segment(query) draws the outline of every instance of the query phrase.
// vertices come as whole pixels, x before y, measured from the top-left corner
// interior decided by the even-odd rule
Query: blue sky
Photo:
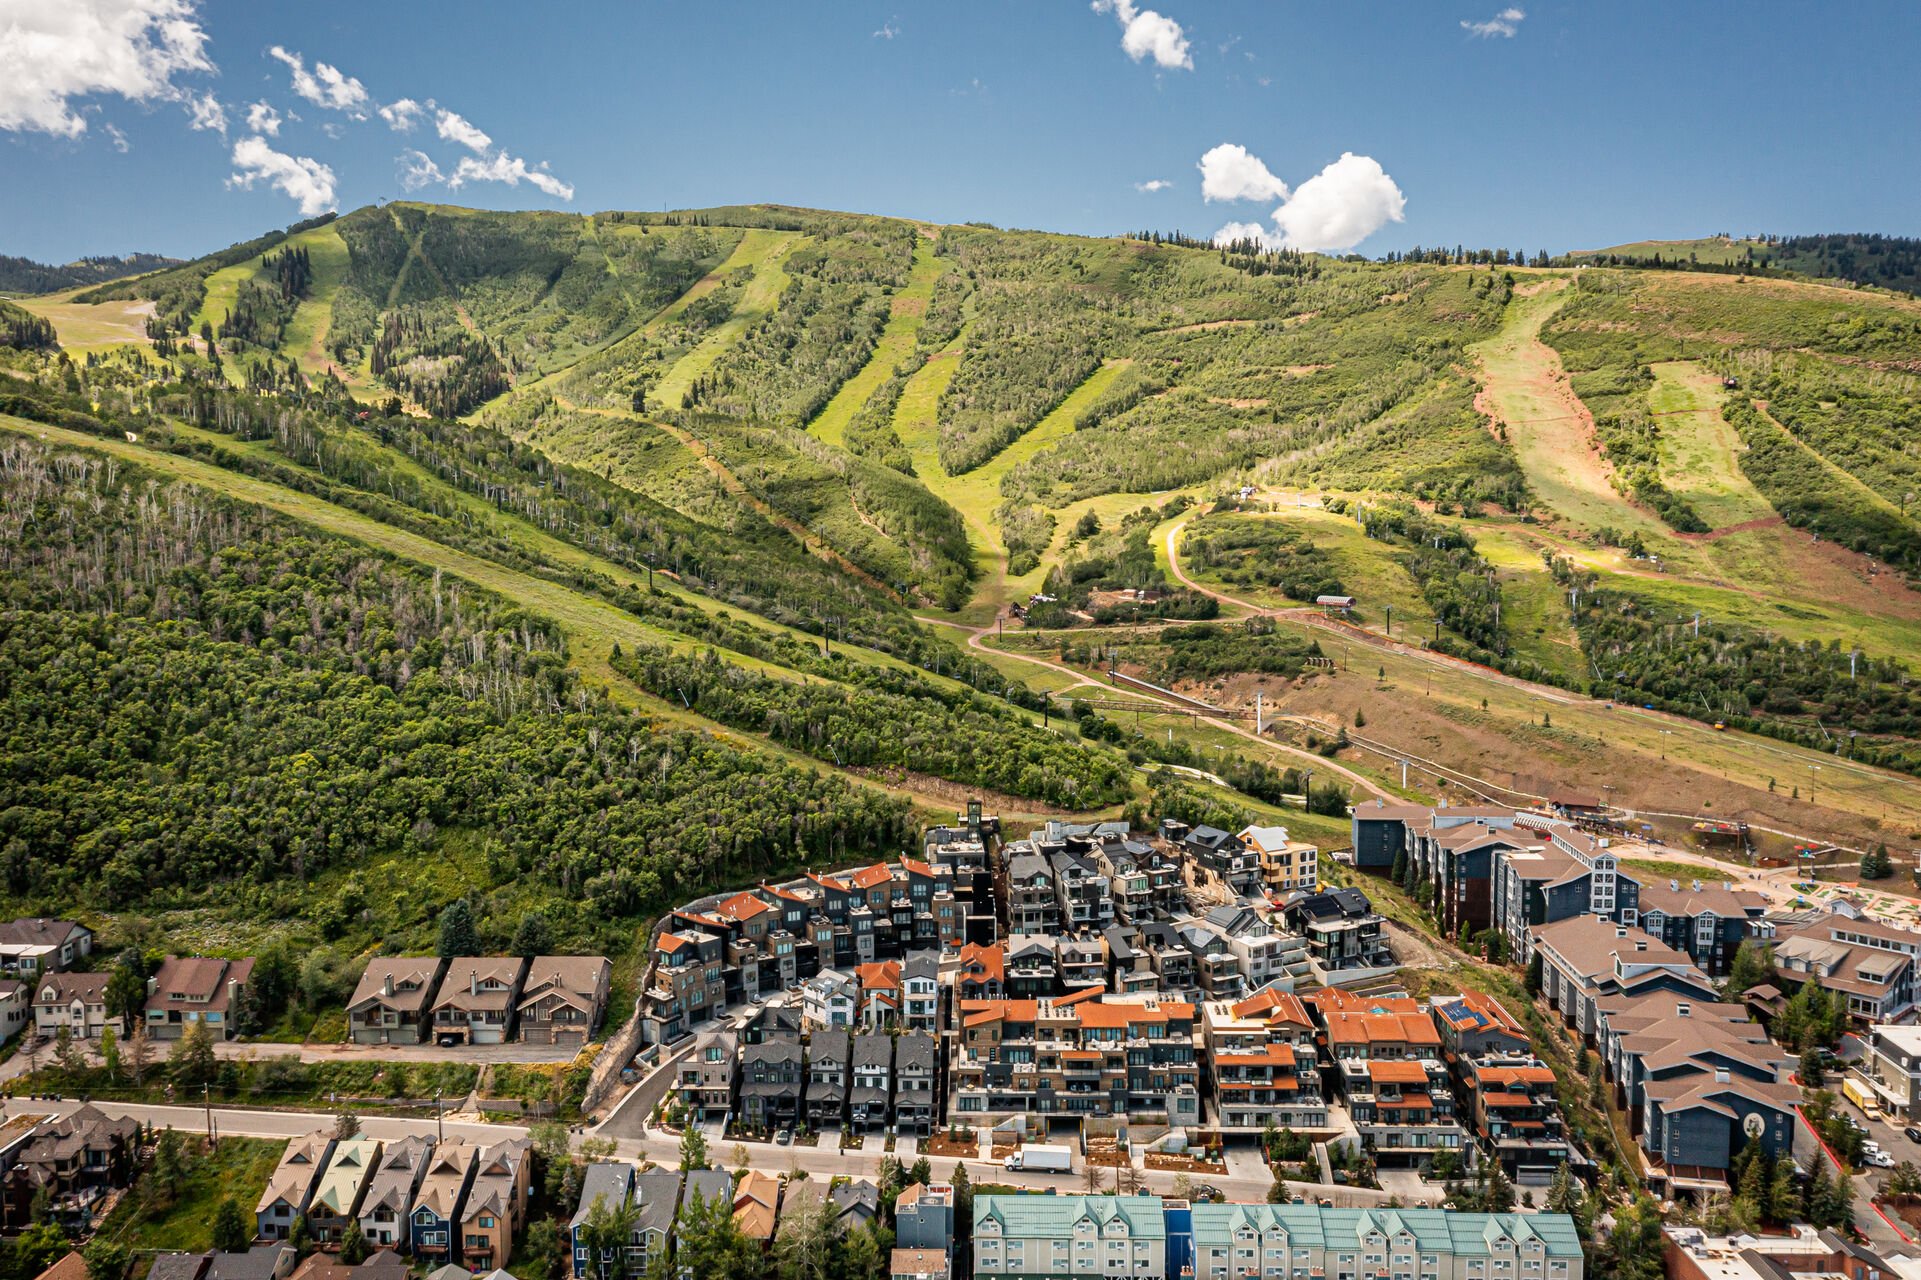
[[[400,195],[500,208],[657,209],[759,200],[1087,233],[1155,227],[1205,235],[1239,222],[1278,242],[1379,253],[1419,242],[1559,249],[1714,232],[1864,230],[1921,235],[1921,100],[1910,58],[1921,42],[1921,5],[1595,4],[1430,0],[1399,4],[1087,0],[942,3],[497,3],[414,0],[316,5],[200,0],[0,0],[0,16],[39,33],[30,56],[0,35],[0,251],[62,261],[86,252],[202,253],[327,206],[345,210]],[[1200,158],[1223,143],[1246,149],[1207,184],[1259,198],[1205,201]],[[410,133],[392,129],[377,110],[405,99],[419,104]],[[278,132],[248,128],[253,103],[279,114]],[[1346,152],[1358,158],[1302,190]]]

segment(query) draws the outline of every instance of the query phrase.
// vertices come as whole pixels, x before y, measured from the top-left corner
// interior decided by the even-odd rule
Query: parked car
[[[1197,1202],[1225,1202],[1225,1196],[1219,1187],[1206,1183],[1197,1183],[1192,1185],[1192,1199]]]
[[[1864,1157],[1864,1161],[1868,1166],[1876,1168],[1893,1168],[1896,1163],[1892,1156],[1885,1152],[1876,1151],[1868,1154]]]
[[[791,1144],[793,1135],[790,1129],[783,1128],[776,1131],[774,1136],[776,1144],[784,1146]]]
[[[1905,1137],[1910,1141],[1921,1145],[1921,1126],[1915,1126],[1911,1125],[1904,1128],[1903,1132]]]

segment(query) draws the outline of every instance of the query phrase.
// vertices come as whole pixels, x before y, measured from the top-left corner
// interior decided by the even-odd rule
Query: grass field
[[[1634,259],[1646,259],[1658,255],[1666,262],[1691,260],[1711,264],[1731,264],[1745,262],[1750,241],[1716,236],[1692,239],[1639,241],[1593,250],[1578,251],[1570,256],[1577,259],[1614,255]]]
[[[942,266],[927,241],[923,239],[916,241],[908,283],[893,296],[890,317],[870,359],[861,370],[843,384],[830,401],[807,427],[823,441],[841,447],[847,424],[866,401],[912,351]]]
[[[51,322],[63,349],[77,355],[131,345],[148,346],[144,323],[155,312],[154,303],[143,301],[116,301],[93,304],[74,303],[74,294],[85,290],[72,290],[60,294],[9,299],[22,308]]]
[[[359,383],[359,370],[339,369],[325,352],[326,340],[331,326],[334,298],[349,268],[349,251],[337,229],[332,224],[293,236],[287,244],[306,249],[313,274],[307,298],[301,300],[284,336],[282,350],[293,355],[302,371],[313,376],[333,367],[360,394],[371,394],[372,382]]]
[[[697,346],[675,362],[649,394],[656,406],[679,407],[686,392],[755,321],[773,312],[789,280],[779,262],[800,239],[791,232],[749,231],[716,275],[747,265],[753,267],[753,276],[746,285],[733,315],[706,335]],[[669,320],[697,296],[691,290],[652,319],[646,328],[650,333]]]
[[[149,1180],[143,1176],[101,1225],[98,1236],[136,1250],[204,1251],[212,1247],[213,1216],[223,1200],[233,1198],[249,1218],[288,1143],[283,1139],[223,1138],[214,1152],[205,1153],[197,1136],[183,1139],[189,1151],[186,1178],[178,1196],[164,1208],[149,1202]]]
[[[1661,475],[1664,484],[1682,497],[1715,529],[1773,517],[1773,508],[1739,469],[1739,456],[1744,450],[1737,433],[1723,419],[1719,407],[1723,391],[1719,379],[1692,362],[1658,362],[1651,365],[1656,381],[1649,395],[1651,408],[1660,418]]]

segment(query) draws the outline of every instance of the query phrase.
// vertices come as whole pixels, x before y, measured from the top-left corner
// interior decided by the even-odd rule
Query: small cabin
[[[1344,617],[1350,614],[1355,603],[1355,597],[1344,595],[1323,594],[1316,597],[1315,603],[1323,609],[1324,613],[1332,614],[1337,613]]]

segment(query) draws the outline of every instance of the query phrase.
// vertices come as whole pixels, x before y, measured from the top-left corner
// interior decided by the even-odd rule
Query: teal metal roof
[[[1118,1218],[1126,1222],[1131,1239],[1164,1239],[1167,1230],[1160,1196],[982,1195],[975,1198],[974,1215],[976,1231],[984,1221],[998,1222],[1005,1237],[1068,1237],[1083,1217],[1091,1218],[1097,1229]]]
[[[1261,1234],[1276,1226],[1288,1235],[1291,1247],[1350,1247],[1361,1244],[1370,1233],[1378,1233],[1390,1242],[1403,1231],[1413,1237],[1417,1251],[1465,1256],[1491,1256],[1502,1238],[1512,1241],[1517,1251],[1534,1241],[1541,1242],[1544,1258],[1580,1258],[1581,1240],[1571,1216],[1559,1214],[1493,1214],[1411,1209],[1337,1209],[1308,1205],[1206,1204],[1191,1207],[1195,1248],[1227,1248],[1244,1225]]]

